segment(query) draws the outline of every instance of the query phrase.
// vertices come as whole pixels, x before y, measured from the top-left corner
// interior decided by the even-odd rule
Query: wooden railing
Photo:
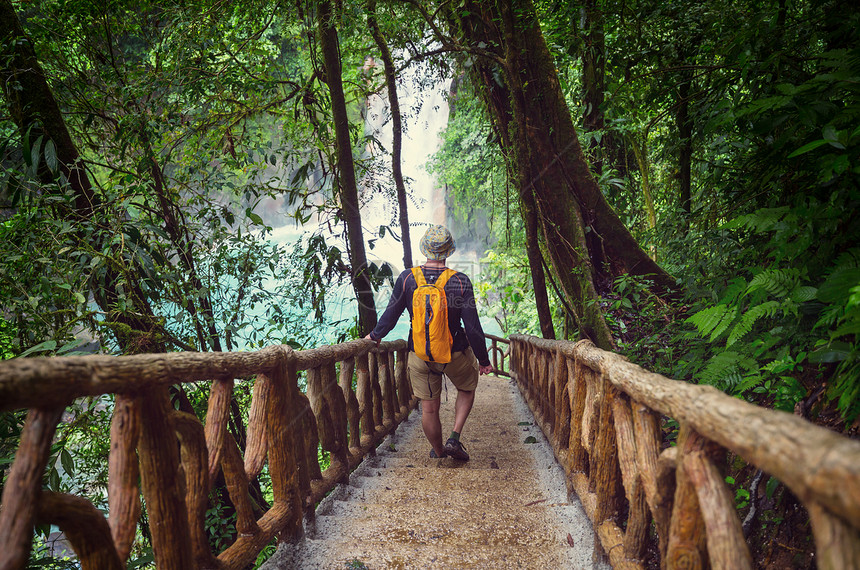
[[[712,387],[675,381],[647,371],[610,352],[602,351],[589,342],[551,341],[523,335],[511,335],[512,373],[566,472],[571,488],[577,493],[614,568],[642,568],[652,520],[658,537],[661,568],[711,568],[735,570],[754,566],[733,499],[721,473],[729,450],[786,484],[808,509],[815,540],[817,568],[835,570],[860,569],[860,444],[788,413],[765,409],[728,396]],[[663,415],[676,420],[680,427],[676,445],[666,446],[660,424]]]
[[[34,524],[56,524],[65,533],[85,569],[124,569],[139,520],[141,487],[145,499],[156,565],[160,569],[215,568],[245,568],[272,539],[296,540],[302,533],[302,517],[313,513],[314,506],[393,430],[416,404],[406,377],[406,341],[386,342],[378,346],[366,339],[299,352],[280,345],[249,353],[181,353],[116,357],[103,356],[18,359],[0,363],[0,411],[29,408],[19,447],[4,487],[0,515],[0,570],[25,568],[31,547]],[[66,406],[77,397],[116,393],[111,432],[108,493],[109,521],[87,499],[41,489],[55,429]],[[212,553],[203,525],[208,493],[221,472],[236,514],[236,540],[221,553]],[[255,376],[244,456],[226,427],[235,379]],[[168,394],[168,386],[195,381],[212,381],[205,426],[195,415],[174,410]],[[267,464],[273,499],[271,507],[259,516],[248,489]],[[331,466],[321,473],[318,461],[319,447],[330,453]],[[306,393],[299,391],[299,371],[305,371]]]
[[[489,334],[485,334],[486,338],[492,342],[488,352],[491,358],[491,363],[494,369],[494,374],[500,376],[510,377],[511,375],[506,366],[506,361],[510,356],[510,340]],[[499,344],[505,345],[503,349]]]

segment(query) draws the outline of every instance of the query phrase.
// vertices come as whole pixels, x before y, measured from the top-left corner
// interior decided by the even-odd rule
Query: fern
[[[735,277],[730,282],[720,301],[720,304],[728,305],[737,301],[747,288],[747,284],[746,280],[740,277]]]
[[[734,389],[743,382],[744,374],[748,374],[759,370],[757,361],[744,353],[733,351],[725,351],[714,355],[698,375],[698,382],[709,384],[725,391]]]
[[[783,218],[789,211],[789,207],[781,207],[777,208],[766,208],[760,209],[750,214],[738,217],[722,226],[729,229],[743,227],[758,232],[765,232],[773,229]]]
[[[738,352],[730,351],[726,351],[713,356],[709,361],[705,368],[699,375],[699,381],[702,383],[713,385],[719,388],[726,384],[730,384],[730,381],[736,379],[735,384],[740,380],[740,373],[739,364],[742,358]]]
[[[737,395],[743,394],[745,392],[760,385],[764,380],[763,376],[759,374],[753,374],[745,379],[734,387],[734,394]]]
[[[764,290],[778,298],[785,298],[797,288],[798,288],[801,274],[800,269],[790,268],[788,269],[769,269],[762,272],[755,276],[750,283],[747,289],[747,294],[760,290]]]
[[[797,303],[801,303],[813,300],[817,295],[817,288],[810,286],[800,286],[793,290],[790,297],[791,300]]]
[[[700,336],[706,336],[719,326],[728,311],[728,307],[721,304],[699,311],[684,321],[694,324],[697,328]]]
[[[776,301],[771,300],[755,306],[744,313],[740,320],[734,327],[729,335],[726,345],[727,348],[751,331],[756,321],[762,317],[774,317],[780,308],[780,303]]]

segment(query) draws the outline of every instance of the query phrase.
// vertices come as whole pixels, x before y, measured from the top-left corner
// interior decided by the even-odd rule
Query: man
[[[473,405],[479,374],[488,374],[492,371],[469,277],[457,271],[445,282],[444,289],[447,305],[448,326],[453,340],[451,361],[445,364],[424,361],[416,355],[411,333],[409,337],[408,367],[413,392],[421,401],[423,430],[432,447],[430,457],[442,458],[447,455],[466,462],[469,456],[460,440],[460,435]],[[428,228],[420,243],[420,251],[428,259],[421,269],[427,284],[434,284],[445,269],[446,260],[455,250],[455,243],[449,231],[443,226],[436,225]],[[413,294],[418,286],[411,270],[407,269],[399,275],[387,307],[374,330],[366,338],[379,342],[396,324],[404,309],[408,310],[411,318]],[[458,390],[455,405],[455,420],[452,434],[443,447],[441,421],[439,415],[443,375],[447,375]]]

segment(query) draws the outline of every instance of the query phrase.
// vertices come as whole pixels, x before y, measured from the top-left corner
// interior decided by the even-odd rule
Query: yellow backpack
[[[434,284],[428,284],[420,267],[412,267],[412,272],[417,283],[417,287],[413,295],[412,325],[413,347],[416,354],[423,360],[430,362],[447,363],[451,361],[451,351],[453,339],[448,326],[447,303],[444,287],[450,277],[457,272],[446,268]]]

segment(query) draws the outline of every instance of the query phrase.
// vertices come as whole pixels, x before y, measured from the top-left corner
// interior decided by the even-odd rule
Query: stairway
[[[296,545],[282,545],[262,569],[325,568],[500,568],[569,569],[608,568],[594,553],[594,536],[590,524],[576,498],[569,504],[562,472],[513,382],[495,377],[482,377],[474,406],[461,438],[472,457],[469,462],[429,458],[430,447],[421,431],[420,412],[416,411],[351,476],[349,485],[342,485],[319,504],[315,520],[307,523],[305,539]],[[450,433],[456,389],[449,384],[447,400],[444,392],[441,414],[444,433]],[[524,443],[532,435],[538,443]]]

